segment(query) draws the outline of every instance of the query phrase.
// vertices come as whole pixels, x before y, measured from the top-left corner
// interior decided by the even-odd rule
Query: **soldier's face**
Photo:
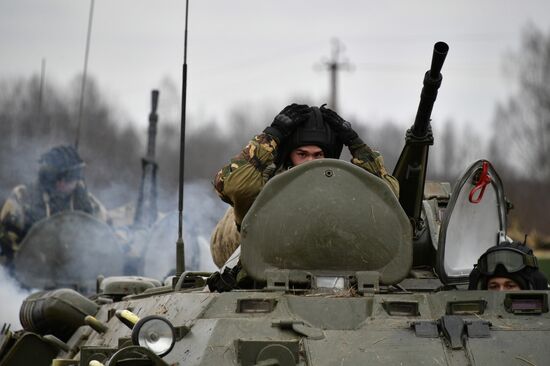
[[[295,149],[290,153],[290,159],[293,166],[296,166],[306,162],[318,159],[325,158],[323,150],[319,147],[314,145],[308,145],[306,146],[302,146]]]
[[[70,195],[75,189],[77,184],[77,180],[65,180],[64,179],[56,181],[56,191],[64,195]]]
[[[487,288],[488,290],[497,291],[512,291],[521,290],[521,288],[518,283],[511,279],[504,277],[494,277],[488,280]]]

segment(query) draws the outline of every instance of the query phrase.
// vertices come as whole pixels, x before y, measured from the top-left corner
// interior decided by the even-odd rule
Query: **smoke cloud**
[[[21,325],[19,319],[19,310],[23,301],[31,292],[21,288],[15,279],[9,275],[4,267],[0,267],[0,299],[2,299],[0,302],[0,324],[11,324],[11,330],[21,329]]]
[[[186,270],[212,271],[217,269],[211,258],[209,246],[211,232],[226,208],[226,204],[217,197],[208,181],[192,182],[185,185],[184,216],[184,239],[186,255]],[[145,236],[148,240],[142,249],[143,267],[138,268],[135,274],[148,276],[161,280],[175,269],[175,245],[177,237],[177,211],[171,211],[163,215]],[[32,291],[22,289],[18,281],[9,274],[4,267],[0,268],[0,323],[11,323],[11,329],[17,329],[21,327],[18,316],[21,303]],[[71,259],[69,263],[60,262],[56,264],[65,269],[65,273],[76,272],[80,274],[73,279],[82,281],[81,286],[95,281],[95,277],[98,273],[94,273],[94,262],[90,260],[90,256],[79,256],[71,254],[82,251],[83,247],[77,244],[78,249],[72,250],[67,250],[63,256]],[[75,243],[86,241],[89,247],[85,250],[89,253],[95,252],[100,253],[105,253],[104,240],[89,241],[91,236],[99,238],[106,233],[102,229],[97,233],[90,232],[94,228],[87,227],[87,231],[72,230],[71,234]],[[122,275],[121,259],[127,260],[132,252],[139,249],[131,246],[140,246],[139,242],[130,242],[127,253],[119,254],[120,258],[114,259],[104,255],[101,256],[103,262],[109,262],[108,266],[119,269],[121,273],[108,273],[112,275]],[[51,273],[44,270],[45,266],[53,267],[52,262],[40,266],[43,272],[42,279]],[[177,194],[174,193],[172,201],[174,208],[177,208]],[[61,275],[59,271],[53,271],[52,276]],[[73,287],[64,285],[60,283],[58,287]],[[133,211],[128,216],[133,219]],[[138,237],[134,231],[133,238]],[[125,230],[133,230],[130,226]]]
[[[212,271],[217,269],[212,260],[210,252],[210,236],[219,219],[223,216],[226,206],[215,194],[210,182],[203,180],[184,184],[183,236],[185,247],[185,254],[186,270],[197,271]],[[151,277],[161,279],[176,268],[175,254],[176,250],[176,242],[178,234],[178,212],[174,210],[167,213],[151,228],[143,253],[144,268],[143,275]],[[176,192],[171,199],[174,209],[177,209],[178,196]]]

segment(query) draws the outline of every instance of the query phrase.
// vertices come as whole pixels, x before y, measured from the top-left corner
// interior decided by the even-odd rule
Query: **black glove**
[[[241,267],[240,262],[238,265],[232,268],[225,267],[223,272],[215,272],[207,279],[206,283],[209,288],[210,292],[225,292],[233,290],[238,288],[237,280],[237,276],[242,267]]]
[[[337,135],[338,139],[345,145],[348,146],[363,143],[351,126],[351,123],[343,119],[335,112],[328,108],[323,105],[320,109],[323,119],[331,128]]]
[[[266,128],[264,132],[276,137],[280,143],[291,135],[294,130],[302,123],[309,118],[309,114],[311,111],[310,107],[306,105],[291,104],[284,108],[274,119],[271,125]]]

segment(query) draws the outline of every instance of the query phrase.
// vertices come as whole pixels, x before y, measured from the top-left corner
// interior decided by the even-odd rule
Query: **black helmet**
[[[331,158],[338,159],[343,149],[343,145],[338,139],[336,134],[324,120],[318,107],[311,107],[311,111],[309,119],[305,121],[300,125],[296,129],[285,142],[281,148],[279,156],[277,160],[279,163],[286,164],[290,153],[295,149],[302,146],[313,145],[320,147],[323,151],[326,158]]]
[[[85,164],[79,155],[77,151],[73,146],[68,145],[66,146],[58,146],[51,149],[40,157],[39,162],[40,166],[39,171],[39,180],[42,185],[49,186],[55,184],[55,182],[63,179],[68,181],[73,180],[79,180],[83,178],[83,168]]]
[[[469,277],[469,289],[487,289],[487,284],[490,278],[495,277],[503,277],[512,279],[524,290],[530,289],[545,290],[549,287],[546,277],[538,270],[538,262],[531,249],[519,242],[504,242],[496,246],[489,248],[479,259]]]

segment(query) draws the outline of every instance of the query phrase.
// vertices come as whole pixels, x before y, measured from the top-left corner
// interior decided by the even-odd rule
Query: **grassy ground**
[[[550,251],[536,251],[536,255],[538,259],[539,265],[539,269],[545,274],[548,279],[550,279]]]
[[[547,278],[550,278],[550,258],[546,258],[544,259],[540,259],[539,262],[540,270],[545,274]]]

